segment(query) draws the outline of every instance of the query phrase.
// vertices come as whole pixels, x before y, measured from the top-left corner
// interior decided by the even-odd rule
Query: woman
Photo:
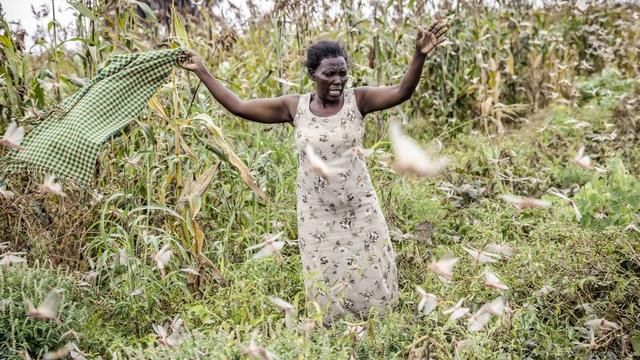
[[[447,24],[435,22],[427,31],[419,30],[413,59],[400,84],[393,86],[345,88],[347,80],[347,55],[337,42],[319,41],[308,48],[306,66],[315,85],[315,92],[302,95],[287,95],[275,98],[241,100],[208,72],[197,54],[189,51],[190,59],[181,66],[196,74],[220,104],[233,114],[251,121],[266,123],[292,123],[295,128],[295,141],[299,156],[297,187],[298,240],[305,277],[305,286],[309,300],[317,302],[325,313],[325,324],[348,312],[364,318],[373,310],[384,314],[398,299],[398,287],[395,257],[387,227],[362,154],[352,150],[361,146],[364,128],[363,119],[367,114],[395,106],[409,99],[418,84],[426,57],[432,50],[446,39]],[[307,151],[314,151],[322,160],[335,166],[333,174],[318,174]]]

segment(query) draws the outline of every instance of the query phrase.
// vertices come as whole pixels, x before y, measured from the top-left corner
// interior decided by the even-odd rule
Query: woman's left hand
[[[206,69],[199,54],[192,50],[187,50],[185,54],[189,57],[184,63],[180,64],[181,67],[188,70],[196,72],[201,71],[206,71]]]
[[[419,27],[418,35],[416,41],[416,51],[424,55],[428,54],[436,47],[443,42],[447,40],[445,35],[447,30],[448,30],[448,26],[446,22],[437,21],[431,25],[428,30],[425,31],[423,28]]]

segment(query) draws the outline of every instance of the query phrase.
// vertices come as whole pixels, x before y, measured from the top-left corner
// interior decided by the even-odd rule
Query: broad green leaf
[[[136,5],[141,8],[141,9],[145,14],[148,19],[151,19],[152,22],[157,23],[158,23],[158,21],[152,9],[145,3],[140,1],[132,0],[126,0],[132,5]]]
[[[635,355],[640,355],[640,332],[638,332],[636,333],[630,337],[630,342],[631,344]]]
[[[13,49],[13,43],[12,41],[8,36],[0,35],[0,44],[4,47],[11,49]]]
[[[47,30],[50,32],[55,25],[58,29],[60,26],[60,24],[56,21],[52,21],[54,20],[47,22]]]
[[[191,48],[187,32],[180,18],[180,16],[173,7],[172,12],[172,17],[173,27],[178,43],[182,47],[187,48]]]
[[[45,95],[45,93],[40,83],[37,78],[34,78],[31,85],[31,96],[36,106],[40,109],[44,108],[46,104]]]
[[[67,0],[68,4],[72,6],[74,8],[84,16],[94,21],[99,21],[99,20],[93,13],[89,8],[80,1],[75,1]]]

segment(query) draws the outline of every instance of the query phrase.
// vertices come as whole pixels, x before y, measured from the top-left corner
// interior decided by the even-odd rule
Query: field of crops
[[[392,313],[363,320],[349,316],[325,328],[316,309],[306,302],[297,240],[296,203],[297,156],[292,125],[253,123],[231,115],[216,102],[194,74],[177,66],[140,116],[102,148],[89,189],[61,180],[63,196],[41,191],[45,174],[24,173],[0,179],[0,358],[209,359],[630,359],[640,357],[640,3],[547,1],[535,8],[523,1],[503,2],[359,1],[276,1],[267,12],[250,0],[242,8],[225,1],[52,0],[33,10],[36,18],[58,7],[73,7],[77,19],[68,29],[55,22],[43,23],[32,47],[0,7],[0,135],[15,121],[28,134],[46,118],[47,110],[83,87],[114,54],[182,47],[200,52],[210,72],[243,99],[309,93],[315,88],[304,67],[305,49],[317,39],[339,39],[349,54],[349,87],[399,84],[414,51],[417,28],[447,18],[449,41],[430,54],[413,98],[397,107],[366,116],[365,147],[374,150],[366,161],[397,253],[401,300]],[[389,165],[393,155],[388,129],[392,119],[403,123],[405,132],[423,146],[438,148],[450,161],[442,176],[427,179],[397,175]],[[479,330],[470,328],[474,313],[500,295],[505,307]],[[432,271],[434,261],[453,255],[459,259],[447,284]],[[282,250],[256,260],[257,245],[281,231]],[[543,200],[544,207],[519,209],[504,199],[509,194]],[[61,299],[52,321],[37,318],[44,298]],[[444,312],[462,299],[470,313],[454,321]],[[491,244],[504,245],[505,253],[487,258],[471,254]],[[435,310],[427,312],[420,288],[438,298]],[[273,300],[274,296],[293,304],[297,311],[283,311]],[[486,286],[487,270],[495,274],[505,286]],[[0,159],[11,151],[0,145]]]

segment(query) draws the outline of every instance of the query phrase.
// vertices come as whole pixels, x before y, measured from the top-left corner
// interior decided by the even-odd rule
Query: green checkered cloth
[[[74,181],[82,185],[88,185],[92,179],[99,150],[105,142],[134,120],[147,105],[149,99],[163,83],[175,65],[186,60],[185,50],[179,48],[139,53],[112,55],[108,65],[100,70],[97,76],[71,96],[49,110],[39,125],[26,135],[22,144],[23,150],[14,150],[5,158],[0,161],[0,175],[5,176],[18,173],[31,173],[54,174],[61,178]]]

